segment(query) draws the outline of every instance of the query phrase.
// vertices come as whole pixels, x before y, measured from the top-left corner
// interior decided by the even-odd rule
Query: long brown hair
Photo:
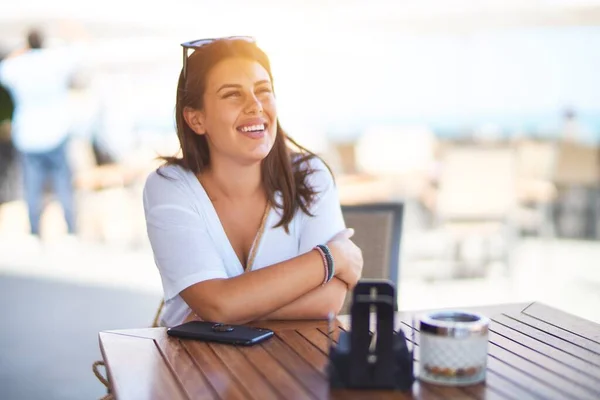
[[[166,165],[177,165],[197,175],[210,165],[210,155],[208,143],[205,135],[198,135],[189,127],[184,118],[183,111],[185,107],[203,109],[203,97],[207,84],[206,80],[209,72],[216,64],[227,58],[244,58],[256,61],[267,71],[272,83],[273,79],[268,57],[257,45],[244,40],[217,40],[198,49],[188,58],[185,79],[182,70],[178,82],[176,104],[176,127],[181,149],[181,157],[162,157]],[[290,223],[298,209],[311,216],[309,210],[317,193],[308,183],[308,176],[314,172],[307,161],[318,156],[296,142],[285,133],[277,120],[277,133],[273,147],[261,164],[262,183],[270,203],[282,210],[282,217],[276,227],[283,226],[287,233]],[[282,204],[278,204],[275,195],[277,191],[281,192]]]

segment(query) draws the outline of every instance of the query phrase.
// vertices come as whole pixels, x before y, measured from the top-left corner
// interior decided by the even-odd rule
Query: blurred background
[[[38,26],[45,33],[48,47],[63,47],[76,54],[79,61],[68,96],[72,119],[68,151],[75,191],[77,235],[68,235],[60,204],[48,193],[41,222],[41,242],[30,235],[18,153],[13,146],[10,123],[15,100],[8,89],[0,87],[0,298],[3,332],[0,336],[0,398],[94,399],[106,392],[91,372],[91,362],[101,358],[96,337],[99,330],[147,327],[151,322],[163,290],[146,235],[141,196],[146,175],[157,166],[156,156],[175,154],[174,106],[176,82],[181,66],[181,42],[201,38],[250,33],[271,58],[281,123],[291,136],[323,157],[334,171],[343,204],[401,200],[405,205],[399,281],[399,308],[408,310],[537,300],[600,323],[600,120],[600,0],[518,0],[288,1],[221,2],[174,0],[151,7],[148,2],[125,0],[96,3],[25,0],[0,5],[0,58],[8,57],[25,46],[27,29]]]

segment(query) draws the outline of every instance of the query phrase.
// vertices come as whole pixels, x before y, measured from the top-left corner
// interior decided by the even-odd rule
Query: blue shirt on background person
[[[69,103],[69,93],[71,80],[77,66],[75,54],[67,49],[43,49],[31,49],[19,55],[5,59],[0,64],[0,82],[11,91],[16,106],[12,123],[12,136],[15,147],[22,152],[45,152],[53,149],[65,141],[69,134],[72,122],[72,115]]]

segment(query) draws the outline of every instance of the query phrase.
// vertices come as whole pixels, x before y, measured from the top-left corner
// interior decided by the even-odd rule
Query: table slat
[[[209,346],[217,356],[229,370],[231,375],[243,386],[250,395],[249,397],[259,400],[277,399],[279,397],[277,393],[274,389],[243,355],[236,347],[221,344],[209,343]]]
[[[567,313],[541,303],[533,303],[525,308],[521,313],[541,320],[561,328],[566,329],[590,340],[600,343],[600,324]]]
[[[234,400],[251,398],[251,395],[246,392],[234,376],[232,376],[227,368],[212,350],[207,343],[198,341],[188,340],[181,340],[182,345],[192,357],[195,364],[209,383],[220,399],[230,399]]]
[[[506,316],[496,316],[493,321],[504,326],[518,331],[521,333],[548,345],[560,350],[565,353],[572,355],[591,364],[596,367],[600,367],[600,355],[594,353],[588,350],[563,339],[550,335],[538,329]]]
[[[570,396],[582,398],[590,398],[594,394],[594,390],[588,390],[559,374],[548,369],[544,366],[536,364],[508,350],[498,346],[493,343],[490,343],[488,352],[491,359],[495,359],[506,364],[519,371],[521,374],[528,375],[537,380],[544,383],[546,387],[552,388],[557,392],[561,393],[567,398]]]
[[[600,343],[581,335],[576,332],[577,327],[571,327],[568,329],[562,328],[534,317],[521,313],[523,314],[504,314],[506,316],[543,332],[549,335],[560,338],[567,342],[585,349],[593,353],[597,356],[600,356]],[[600,324],[598,328],[600,331]]]
[[[494,371],[488,370],[486,373],[486,386],[488,386],[494,391],[503,394],[507,399],[520,400],[533,400],[544,399],[541,395],[536,394],[526,387],[510,380]]]
[[[305,359],[301,357],[293,350],[283,342],[276,336],[261,344],[262,347],[268,352],[271,357],[275,358],[286,371],[296,378],[299,383],[309,392],[315,397],[319,399],[327,398],[328,392],[328,384],[323,375],[311,366]]]
[[[385,391],[386,390],[376,391],[370,391],[354,390],[345,389],[341,390],[335,390],[330,392],[330,399],[349,400],[355,399],[368,400],[374,399],[379,400],[393,400],[412,399],[425,400],[436,399],[432,397],[416,397],[405,394],[401,392]]]
[[[507,400],[511,399],[511,397],[489,386],[485,383],[480,383],[480,384],[463,387],[462,389],[474,398],[480,400],[478,399],[493,400]]]
[[[128,399],[173,400],[188,399],[164,360],[153,339],[142,339],[126,335],[100,332],[99,336],[101,350],[105,360],[110,360],[110,365],[126,365],[128,368],[107,368],[112,388],[117,398]],[[145,382],[141,385],[134,384],[135,382]]]
[[[527,347],[508,339],[493,332],[490,332],[490,346],[496,346],[511,352],[534,364],[552,372],[576,385],[580,385],[585,388],[591,393],[596,394],[600,400],[600,382],[586,374],[543,354],[537,352]]]
[[[277,332],[278,337],[284,342],[317,371],[324,376],[326,375],[326,368],[328,361],[328,357],[314,345],[296,331],[292,330],[286,330]],[[318,330],[312,328],[312,331],[322,336],[326,339]]]
[[[326,357],[329,353],[329,340],[326,334],[324,334],[321,330],[317,329],[300,329],[296,331],[315,347],[320,350]]]
[[[477,397],[462,388],[458,387],[444,386],[436,385],[424,382],[419,382],[419,385],[424,389],[444,399],[459,399],[470,400],[477,399]]]
[[[340,333],[345,330],[343,330],[343,327],[337,326],[335,326],[331,333],[331,338],[334,343],[337,343]],[[319,331],[327,337],[328,335],[328,331],[327,333],[328,328],[326,329],[319,329]]]
[[[490,331],[490,335],[501,336],[523,347],[531,350],[551,359],[555,360],[571,369],[576,370],[578,374],[587,377],[595,382],[594,386],[600,385],[600,369],[587,361],[558,349],[509,327],[499,324],[494,324]]]
[[[217,399],[216,395],[209,384],[201,373],[196,367],[190,355],[185,348],[181,345],[181,341],[177,339],[169,339],[166,335],[162,335],[154,340],[160,349],[164,357],[175,374],[179,382],[190,399]]]
[[[314,398],[307,389],[304,388],[301,383],[296,380],[287,370],[282,367],[278,360],[274,358],[261,346],[253,346],[252,348],[246,347],[240,347],[239,350],[254,367],[259,372],[263,375],[264,379],[268,381],[278,392],[282,397],[290,400],[295,399],[302,400],[300,399]]]

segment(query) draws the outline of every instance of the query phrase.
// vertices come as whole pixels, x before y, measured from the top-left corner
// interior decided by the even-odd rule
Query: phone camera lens
[[[221,323],[217,323],[212,326],[212,330],[216,332],[230,332],[234,330],[234,328],[230,325],[226,325]]]

